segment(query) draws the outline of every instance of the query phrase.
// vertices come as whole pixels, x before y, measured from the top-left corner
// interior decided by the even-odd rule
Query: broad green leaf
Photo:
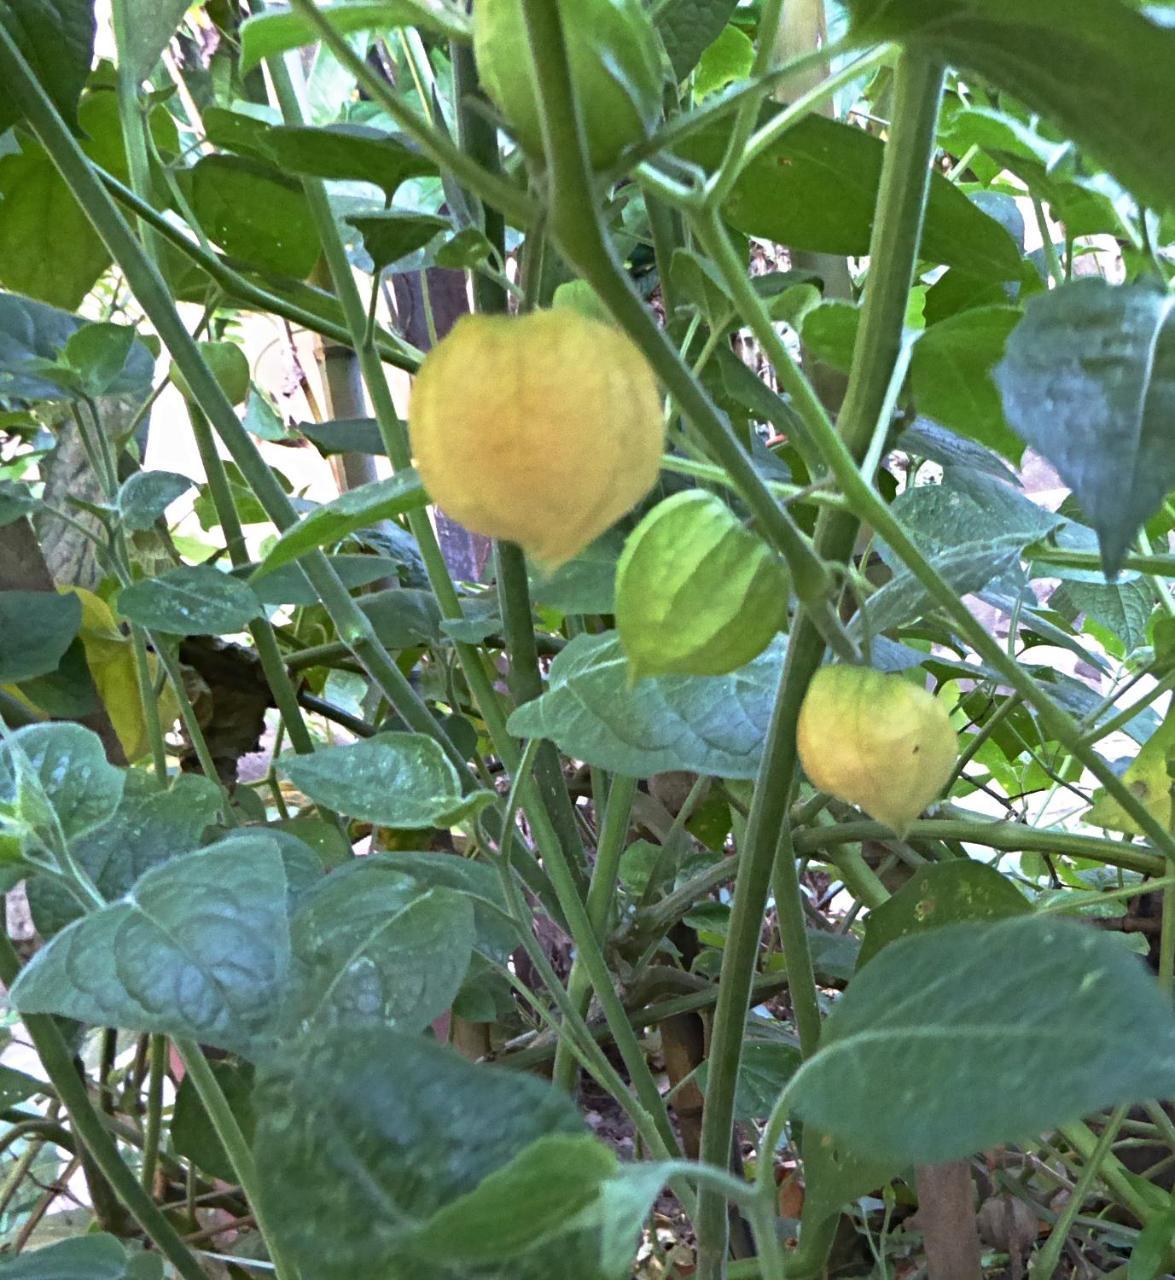
[[[259,598],[266,604],[314,605],[318,603],[318,595],[300,567],[294,562],[266,574],[251,584]],[[399,561],[386,556],[349,553],[327,556],[328,561],[349,591],[389,578],[395,580],[402,566]],[[255,571],[256,565],[233,571],[235,577],[246,578]]]
[[[663,1162],[636,1162],[621,1166],[613,1177],[601,1184],[598,1196],[569,1224],[598,1234],[598,1275],[606,1280],[628,1280],[634,1273],[634,1257],[642,1230],[662,1189],[672,1172]]]
[[[36,510],[40,503],[25,486],[12,481],[0,481],[0,529],[11,524]],[[3,386],[3,375],[0,371],[0,386]]]
[[[229,341],[203,341],[198,344],[201,356],[222,391],[233,405],[242,404],[247,398],[251,390],[250,367],[248,357],[237,343]],[[193,399],[187,380],[177,366],[173,363],[170,370],[170,375],[176,387],[187,400]]]
[[[16,818],[51,847],[56,844],[54,827],[70,843],[96,830],[116,812],[123,793],[126,773],[108,763],[100,738],[80,725],[65,723],[32,724],[15,732],[0,743],[0,812],[14,810]]]
[[[911,387],[917,412],[1018,462],[1024,444],[1008,426],[992,372],[1003,355],[1007,338],[1022,317],[1018,308],[993,306],[971,309],[930,326],[914,346],[910,369]]]
[[[328,180],[369,182],[380,187],[390,202],[401,184],[409,179],[438,173],[435,162],[390,136],[377,130],[352,124],[342,124],[321,128],[287,126],[271,128],[260,139],[270,157],[283,172],[301,173]]]
[[[199,848],[206,831],[216,823],[225,797],[218,784],[198,774],[181,774],[164,790],[140,771],[129,770],[118,807],[109,819],[74,844],[73,855],[107,900],[117,899],[130,891],[141,876],[154,867]],[[57,882],[38,876],[28,886],[28,898],[38,932],[47,939],[78,918],[82,911],[74,898]]]
[[[76,119],[77,105],[91,68],[96,25],[92,0],[0,0],[0,19],[35,74],[40,85],[66,120],[72,124]],[[4,132],[21,117],[12,96],[0,94],[0,133]]]
[[[119,516],[127,530],[145,530],[151,528],[165,513],[168,506],[193,487],[193,481],[185,476],[165,471],[140,471],[129,477],[120,487],[116,503]]]
[[[399,829],[423,829],[465,821],[491,801],[492,793],[479,791],[463,796],[459,774],[435,740],[416,733],[384,733],[346,745],[322,748],[309,755],[283,755],[277,767],[313,802],[366,822]]]
[[[310,275],[318,259],[320,249],[315,224],[300,183],[270,166],[236,156],[214,155],[202,157],[186,176],[193,210],[207,236],[229,254],[263,270],[302,279]]]
[[[299,423],[297,428],[299,432],[314,443],[321,453],[327,456],[343,453],[355,452],[383,456],[385,452],[377,421],[369,418],[334,420],[318,423],[309,422]]]
[[[115,601],[118,613],[131,622],[174,635],[221,635],[241,631],[263,611],[261,601],[248,584],[209,565],[179,567],[157,577],[144,579],[122,590]]]
[[[806,1194],[802,1213],[801,1231],[813,1229],[831,1217],[838,1216],[847,1204],[882,1188],[893,1176],[901,1171],[901,1161],[867,1159],[858,1154],[847,1140],[839,1140],[809,1124],[804,1126],[802,1150]]]
[[[109,253],[45,151],[36,143],[25,137],[20,151],[0,156],[0,280],[6,288],[50,305],[70,309],[77,307],[110,263]]]
[[[919,418],[901,433],[896,442],[897,447],[908,453],[940,464],[945,467],[958,467],[980,472],[1011,483],[1018,483],[1015,475],[1004,460],[994,452],[927,419]]]
[[[422,248],[443,231],[451,229],[451,222],[447,219],[433,214],[393,211],[351,216],[346,220],[360,232],[364,246],[378,273]]]
[[[55,1013],[90,1024],[189,1038],[248,1054],[271,1043],[277,1000],[285,985],[290,959],[286,869],[277,840],[271,835],[250,833],[231,836],[206,849],[166,862],[143,875],[130,894],[68,926],[32,959],[12,989],[13,1004],[23,1012]]]
[[[62,362],[76,373],[78,388],[91,398],[106,395],[124,373],[137,336],[133,326],[96,322],[83,324],[68,339],[62,352]]]
[[[867,254],[885,144],[860,128],[810,115],[791,129],[745,168],[723,209],[725,217],[739,231],[805,250],[855,256]],[[1017,279],[1022,271],[1019,249],[1007,231],[937,172],[931,180],[922,249],[925,259],[963,268],[973,275],[999,279]],[[723,119],[708,126],[676,148],[682,157],[713,171],[721,162],[729,139],[729,123]],[[780,108],[770,108],[760,119],[767,120]]]
[[[470,38],[469,19],[453,5],[441,0],[351,0],[324,6],[320,9],[339,33],[410,26],[416,26],[447,38],[466,40]],[[317,30],[299,13],[269,13],[250,18],[242,26],[242,71],[248,71],[265,59],[318,40]]]
[[[193,1162],[202,1172],[235,1183],[237,1173],[222,1144],[194,1085],[191,1076],[186,1074],[177,1091],[169,1133],[176,1155]],[[230,1108],[247,1139],[251,1140],[256,1125],[252,1104],[253,1066],[248,1063],[211,1061],[209,1066],[226,1097]]]
[[[0,591],[0,683],[18,683],[56,670],[80,630],[82,614],[81,605],[76,596],[48,591]]]
[[[741,670],[722,677],[674,676],[651,678],[630,689],[626,661],[616,633],[576,636],[552,663],[547,693],[513,712],[508,723],[510,732],[522,737],[549,737],[565,754],[609,770],[640,777],[667,771],[684,770],[730,778],[753,778],[756,774],[784,655],[785,641],[778,637],[765,652]]]
[[[1087,623],[1110,633],[1109,637],[1099,636],[1108,649],[1116,650],[1115,640],[1120,643],[1122,656],[1128,656],[1146,643],[1148,623],[1153,613],[1157,598],[1154,588],[1148,580],[1140,579],[1110,583],[1064,581],[1049,599],[1049,608],[1074,621],[1083,614]]]
[[[257,579],[317,548],[340,541],[351,533],[426,505],[428,499],[416,471],[409,468],[387,479],[372,482],[347,492],[309,514],[281,535],[252,576]]]
[[[681,81],[693,70],[706,50],[720,35],[737,7],[738,0],[668,0],[657,12],[656,24],[677,80]]]
[[[1107,575],[1114,575],[1140,526],[1149,519],[1175,484],[1175,449],[1171,448],[1170,422],[1175,412],[1175,297],[1146,283],[1115,287],[1097,278],[1072,282],[1028,301],[1024,319],[1008,340],[1006,355],[996,372],[1008,422],[1021,437],[1056,467],[1098,534]]]
[[[149,77],[157,61],[171,39],[189,6],[190,0],[113,0],[115,14],[121,10],[123,30],[127,37],[119,48],[120,69],[130,82],[137,85]]]
[[[858,960],[858,968],[863,967],[886,946],[901,937],[950,924],[999,919],[1032,912],[1030,904],[1013,883],[989,865],[965,859],[921,866],[906,884],[884,903],[870,911]]]
[[[537,1139],[502,1168],[490,1174],[473,1191],[441,1208],[422,1228],[412,1241],[413,1252],[438,1264],[465,1265],[479,1270],[487,1264],[514,1258],[546,1240],[568,1233],[570,1218],[597,1198],[602,1185],[618,1171],[618,1161],[611,1150],[590,1135],[555,1134]]]
[[[406,588],[395,588],[360,597],[359,606],[371,621],[377,635],[386,647],[397,650],[422,645],[439,643],[441,615],[436,598],[431,592]]]
[[[163,1280],[163,1263],[159,1255],[140,1252],[128,1252],[123,1243],[111,1235],[99,1234],[66,1239],[22,1254],[0,1263],[0,1280]]]
[[[1170,763],[1175,757],[1175,708],[1171,708],[1156,731],[1142,746],[1138,754],[1122,776],[1122,783],[1155,819],[1175,832],[1175,800]],[[1087,821],[1092,825],[1133,835],[1141,834],[1137,822],[1125,812],[1119,802],[1107,793],[1103,787],[1094,792],[1094,803],[1087,816]]]
[[[468,1062],[451,1049],[386,1028],[359,1028],[342,1038],[334,1033],[314,1035],[288,1047],[285,1058],[259,1072],[255,1100],[259,1126],[254,1146],[267,1216],[305,1274],[320,1280],[353,1280],[356,1275],[380,1276],[382,1280],[442,1280],[453,1275],[452,1267],[411,1256],[409,1242],[433,1215],[474,1190],[539,1138],[552,1134],[583,1134],[582,1123],[569,1097],[531,1075]],[[527,1259],[513,1259],[501,1268],[460,1269],[463,1275],[534,1280],[556,1273],[595,1280],[591,1273],[565,1271],[557,1253],[539,1257],[539,1269]]]
[[[802,317],[801,332],[804,344],[820,361],[841,372],[847,372],[851,367],[853,351],[860,320],[860,308],[853,303],[837,299],[830,299],[808,309]]]
[[[698,64],[694,81],[694,92],[696,101],[717,92],[750,75],[753,66],[754,56],[754,44],[744,32],[732,25],[728,25],[705,51]]]
[[[578,555],[551,573],[544,573],[530,567],[531,596],[535,603],[568,614],[609,614],[614,612],[616,571],[618,559],[623,548],[623,535],[613,529],[591,544]]]
[[[628,539],[616,572],[616,617],[619,636],[634,678],[671,674],[712,676],[725,674],[743,666],[761,653],[787,622],[788,580],[782,564],[756,535],[748,531],[720,498],[702,490],[690,490],[666,499],[648,513]]]
[[[802,1058],[798,1045],[779,1040],[756,1040],[747,1040],[743,1046],[735,1095],[735,1118],[742,1123],[764,1122],[770,1114],[782,1090],[801,1064]],[[708,1062],[703,1062],[697,1069],[695,1076],[699,1088],[705,1093],[708,1077]]]
[[[788,1088],[800,1118],[845,1141],[864,1157],[919,1165],[957,1159],[998,1143],[1021,1140],[1115,1103],[1169,1096],[1175,1088],[1175,1019],[1151,974],[1112,938],[1086,925],[1028,916],[991,923],[949,925],[891,943],[858,973],[824,1025],[819,1051],[806,1061]]]
[[[1160,209],[1175,206],[1175,176],[1168,166],[1154,164],[1155,154],[1175,154],[1175,119],[1170,110],[1170,68],[1175,60],[1175,30],[1150,21],[1117,0],[1085,0],[1076,7],[1067,0],[1036,0],[1026,7],[1017,0],[849,0],[853,34],[862,42],[897,39],[948,64],[979,73],[985,80],[1053,120],[1146,203]]]
[[[0,1066],[0,1107],[6,1109],[11,1108],[33,1096],[45,1093],[46,1089],[44,1082],[11,1067]]]
[[[394,1026],[406,1031],[421,1031],[452,1005],[468,971],[474,939],[473,906],[464,894],[448,888],[429,889],[398,911],[388,909],[387,899],[354,897],[355,881],[349,878],[340,894],[331,877],[305,900],[291,921],[292,969],[290,991],[283,1018],[286,1035],[301,1036],[311,1029],[349,1029],[359,1025]]]

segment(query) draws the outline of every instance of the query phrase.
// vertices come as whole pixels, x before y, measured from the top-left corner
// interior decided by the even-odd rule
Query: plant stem
[[[75,1133],[118,1197],[184,1280],[206,1280],[203,1269],[127,1166],[92,1103],[56,1022],[50,1015],[28,1014],[21,1017],[44,1069],[58,1097],[67,1110]],[[10,989],[20,971],[20,961],[7,934],[0,935],[0,980]],[[5,35],[0,27],[0,42]]]
[[[162,1126],[163,1095],[168,1053],[168,1037],[160,1034],[152,1034],[149,1038],[149,1071],[141,1175],[141,1183],[148,1195],[152,1196],[158,1164]]]

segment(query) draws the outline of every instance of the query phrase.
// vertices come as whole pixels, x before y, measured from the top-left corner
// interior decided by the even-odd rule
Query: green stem
[[[22,1018],[42,1065],[60,1100],[67,1110],[74,1132],[120,1200],[184,1280],[207,1280],[203,1269],[125,1163],[95,1108],[55,1020],[45,1014],[26,1014]],[[10,989],[20,971],[20,960],[5,933],[0,938],[0,980]],[[0,28],[0,44],[6,38]]]
[[[149,1071],[141,1175],[141,1183],[148,1195],[152,1195],[158,1166],[162,1125],[163,1095],[168,1053],[168,1037],[153,1033],[149,1038]]]
[[[816,1052],[821,1030],[821,1018],[807,934],[807,927],[797,859],[792,842],[792,834],[785,818],[781,825],[773,864],[772,881],[779,931],[793,1013],[803,1055],[807,1057]]]
[[[168,773],[166,746],[155,687],[151,674],[144,630],[136,624],[131,626],[131,638],[138,692],[147,728],[153,767],[157,780],[162,784],[166,784]]]
[[[1131,1175],[1107,1147],[1100,1157],[1100,1175],[1116,1199],[1144,1225],[1154,1214],[1154,1207],[1135,1188]],[[1099,1146],[1098,1140],[1086,1124],[1080,1122],[1060,1127],[1059,1131],[1087,1164],[1093,1162]]]
[[[612,782],[600,830],[595,861],[588,889],[586,906],[588,918],[596,938],[602,943],[606,940],[609,911],[614,898],[620,862],[625,846],[633,800],[637,789],[637,779],[617,773]],[[582,1015],[586,1015],[591,993],[589,978],[581,958],[578,954],[574,959],[568,981],[568,992],[573,1007]],[[574,1085],[575,1067],[565,1053],[562,1041],[557,1049],[553,1078],[556,1084],[570,1091]]]
[[[298,1270],[279,1247],[276,1236],[266,1225],[267,1212],[260,1191],[258,1173],[249,1144],[208,1061],[199,1045],[192,1041],[180,1040],[175,1043],[187,1071],[234,1170],[247,1199],[258,1229],[267,1246],[278,1280],[298,1280]]]

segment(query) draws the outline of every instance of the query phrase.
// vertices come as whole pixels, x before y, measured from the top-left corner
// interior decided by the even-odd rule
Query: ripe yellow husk
[[[897,675],[889,675],[864,667],[835,665],[821,668],[811,682],[797,721],[797,744],[801,763],[810,780],[819,789],[852,804],[901,835],[940,793],[952,774],[959,746],[945,705],[932,694]]]
[[[657,479],[665,439],[661,402],[654,374],[641,352],[623,332],[566,308],[517,316],[466,316],[426,358],[415,380],[410,407],[410,429],[415,461],[431,498],[445,513],[472,532],[519,543],[542,568],[552,569],[575,556],[647,494]]]

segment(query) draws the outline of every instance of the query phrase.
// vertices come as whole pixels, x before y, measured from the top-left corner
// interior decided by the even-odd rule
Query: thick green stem
[[[93,1105],[55,1020],[45,1014],[27,1014],[22,1020],[37,1051],[39,1059],[58,1097],[66,1108],[75,1133],[120,1200],[184,1280],[207,1280],[203,1269],[123,1160],[114,1141]],[[20,970],[20,960],[5,933],[0,939],[0,980],[10,989]]]
[[[141,1176],[141,1183],[148,1195],[152,1195],[158,1166],[162,1128],[162,1118],[164,1087],[168,1055],[168,1037],[153,1033],[149,1038],[149,1068]]]

